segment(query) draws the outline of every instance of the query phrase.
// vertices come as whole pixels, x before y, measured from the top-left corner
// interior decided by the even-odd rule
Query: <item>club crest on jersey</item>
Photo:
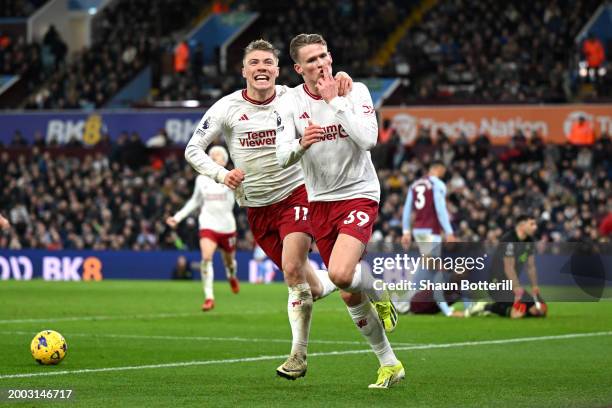
[[[210,118],[207,118],[204,122],[202,126],[202,130],[203,128],[204,130],[209,128],[209,124]]]
[[[280,127],[282,122],[282,121],[281,117],[277,111],[274,111],[274,112],[276,116],[277,127]]]

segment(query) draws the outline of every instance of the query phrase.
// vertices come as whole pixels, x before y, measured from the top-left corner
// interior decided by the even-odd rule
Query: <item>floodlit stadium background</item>
[[[371,154],[383,189],[370,249],[391,252],[402,236],[401,214],[408,187],[435,158],[447,163],[448,208],[457,237],[464,242],[496,241],[520,213],[533,213],[538,223],[538,242],[609,243],[612,232],[612,86],[610,71],[612,5],[593,0],[509,2],[483,1],[266,1],[132,0],[18,0],[2,2],[0,9],[0,125],[0,211],[13,226],[0,234],[0,344],[10,357],[0,368],[0,388],[26,385],[39,388],[48,383],[47,372],[32,365],[26,347],[32,334],[49,327],[65,334],[71,351],[58,371],[163,365],[159,367],[53,376],[59,386],[75,386],[85,406],[108,400],[119,405],[164,405],[170,397],[152,386],[163,381],[185,404],[273,403],[286,395],[306,395],[308,405],[345,402],[343,389],[353,392],[350,401],[401,406],[408,400],[424,406],[560,406],[600,406],[612,403],[609,384],[611,316],[610,302],[556,305],[546,321],[516,323],[492,319],[451,321],[440,316],[403,317],[393,341],[407,363],[408,385],[385,402],[359,388],[375,372],[375,364],[357,351],[365,348],[337,298],[317,306],[313,326],[312,369],[305,383],[284,384],[272,377],[275,359],[252,360],[260,355],[284,355],[289,337],[283,285],[246,285],[238,297],[228,294],[220,259],[216,259],[218,321],[197,311],[202,297],[198,282],[169,282],[179,255],[186,255],[198,280],[197,213],[172,230],[163,222],[190,197],[196,175],[183,158],[184,146],[203,113],[220,97],[244,86],[240,71],[243,47],[253,39],[266,38],[281,50],[279,84],[300,84],[288,54],[289,39],[301,32],[320,32],[327,40],[336,68],[369,85],[379,117],[379,142]],[[283,280],[269,260],[260,276],[253,258],[253,241],[244,210],[237,208],[239,275],[242,281]],[[209,360],[229,361],[213,368]],[[315,250],[311,261],[321,264]]]

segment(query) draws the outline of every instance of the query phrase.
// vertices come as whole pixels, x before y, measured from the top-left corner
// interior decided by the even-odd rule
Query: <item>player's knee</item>
[[[283,261],[282,268],[284,273],[286,277],[291,278],[298,278],[302,276],[302,262],[294,261],[296,260],[286,260],[288,261]]]
[[[329,275],[332,282],[339,288],[343,289],[347,288],[351,285],[353,278],[353,273],[354,269],[342,268],[334,267],[330,267],[329,271]]]

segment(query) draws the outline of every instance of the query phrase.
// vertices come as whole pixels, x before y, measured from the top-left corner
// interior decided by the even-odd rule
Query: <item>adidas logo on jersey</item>
[[[303,112],[303,113],[300,117],[299,115],[299,119],[308,119],[310,118],[307,112]]]
[[[239,121],[242,121],[249,120],[248,116],[245,114],[243,114],[239,119]]]

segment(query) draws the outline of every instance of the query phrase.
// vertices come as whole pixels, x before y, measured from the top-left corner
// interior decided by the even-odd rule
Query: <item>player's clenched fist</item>
[[[224,184],[231,188],[233,190],[234,190],[241,184],[245,177],[245,174],[242,170],[238,169],[233,169],[226,175],[224,180]]]
[[[178,224],[177,220],[173,217],[171,216],[166,218],[166,224],[172,228],[176,228],[176,227]]]
[[[319,141],[323,137],[324,133],[323,128],[318,125],[313,124],[309,119],[308,123],[308,127],[305,129],[304,134],[300,141],[301,146],[305,149],[307,149],[313,144]]]

